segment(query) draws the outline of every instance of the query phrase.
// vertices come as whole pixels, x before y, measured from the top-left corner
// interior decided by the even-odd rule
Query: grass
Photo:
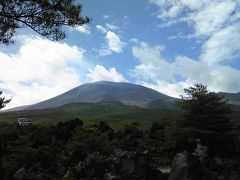
[[[101,120],[108,122],[110,126],[116,129],[120,128],[130,123],[137,122],[143,126],[147,127],[153,122],[165,120],[172,120],[177,121],[182,112],[178,111],[159,109],[148,109],[128,106],[116,104],[108,104],[78,103],[75,104],[70,104],[57,108],[40,110],[30,111],[9,112],[1,113],[0,116],[0,122],[7,122],[9,123],[16,122],[18,117],[27,117],[32,119],[35,124],[43,126],[47,126],[54,125],[61,121],[65,121],[76,118],[83,120],[86,125],[90,125],[98,122]],[[230,117],[234,122],[240,123],[240,111],[238,107],[234,107],[234,111]]]
[[[135,107],[131,107],[122,105],[111,104],[102,104],[80,103],[70,104],[59,108],[31,111],[8,112],[0,114],[0,122],[10,122],[8,123],[16,122],[17,118],[22,117],[27,117],[33,119],[34,123],[39,125],[46,126],[53,125],[61,121],[66,121],[71,119],[78,118],[82,119],[87,125],[93,124],[101,120],[107,121],[113,128],[117,128],[133,122],[137,122],[143,124],[141,125],[147,126],[151,122],[155,121],[159,121],[163,119],[175,119],[177,112],[173,112],[169,110],[151,109],[147,109]]]

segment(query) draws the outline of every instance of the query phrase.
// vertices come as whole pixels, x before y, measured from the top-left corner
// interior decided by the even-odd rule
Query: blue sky
[[[240,0],[201,0],[133,0],[129,1],[95,0],[82,0],[76,2],[82,4],[83,8],[82,15],[86,15],[92,18],[91,23],[85,26],[72,28],[65,27],[67,38],[59,42],[52,42],[36,34],[28,29],[19,30],[15,36],[16,44],[9,46],[0,45],[0,89],[4,91],[7,97],[14,97],[8,107],[20,106],[39,102],[62,93],[83,83],[104,80],[119,82],[128,82],[140,84],[154,89],[165,94],[176,97],[183,93],[183,89],[195,83],[204,83],[211,91],[240,92]]]

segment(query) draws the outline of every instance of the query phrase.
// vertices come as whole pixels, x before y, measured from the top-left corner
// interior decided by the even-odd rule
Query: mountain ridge
[[[57,96],[41,102],[31,105],[9,109],[8,111],[13,111],[34,110],[45,109],[59,107],[68,104],[83,102],[92,103],[106,102],[109,103],[113,102],[130,106],[135,106],[147,108],[150,102],[158,100],[158,101],[162,101],[163,105],[166,101],[174,101],[175,98],[168,96],[150,88],[141,85],[124,82],[97,81],[97,82],[83,84]]]
[[[240,105],[240,92],[236,93],[221,92],[218,92],[217,94],[224,97],[226,99],[228,99],[229,103],[235,105]]]
[[[174,102],[178,99],[173,97],[168,96],[150,88],[141,85],[124,82],[96,81],[98,82],[85,83],[57,96],[35,104],[31,105],[16,107],[4,111],[20,111],[37,110],[53,108],[60,107],[68,104],[81,103],[103,103],[111,105],[112,104],[120,104],[130,106],[135,106],[143,108],[157,108],[170,109],[175,108]],[[240,105],[240,92],[236,93],[218,92],[217,95],[223,96],[227,99],[229,99],[229,103],[235,105]]]

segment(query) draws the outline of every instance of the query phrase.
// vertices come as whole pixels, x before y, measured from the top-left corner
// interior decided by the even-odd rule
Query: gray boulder
[[[19,180],[24,180],[24,176],[25,178],[26,171],[24,167],[20,168],[19,171],[18,169],[14,175],[14,179]]]
[[[201,163],[199,159],[196,155],[191,154],[187,152],[181,152],[183,153],[178,153],[175,157],[172,164],[172,169],[168,180],[202,180],[203,178],[203,169]]]
[[[106,173],[104,177],[104,180],[121,180],[120,176],[110,172],[108,173]]]

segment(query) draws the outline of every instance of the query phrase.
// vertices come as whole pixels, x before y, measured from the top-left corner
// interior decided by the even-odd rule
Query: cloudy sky
[[[67,38],[59,42],[52,42],[27,29],[17,31],[16,44],[9,46],[0,45],[0,90],[4,91],[6,97],[12,97],[12,101],[7,108],[36,103],[62,93],[83,83],[104,80],[119,82],[128,82],[140,84],[154,89],[171,96],[177,97],[183,93],[183,89],[195,83],[204,83],[211,91],[240,92],[240,0],[133,0],[129,1],[115,0],[82,0],[77,2],[83,5],[83,14],[92,18],[92,22],[87,26],[72,28],[66,28]]]

